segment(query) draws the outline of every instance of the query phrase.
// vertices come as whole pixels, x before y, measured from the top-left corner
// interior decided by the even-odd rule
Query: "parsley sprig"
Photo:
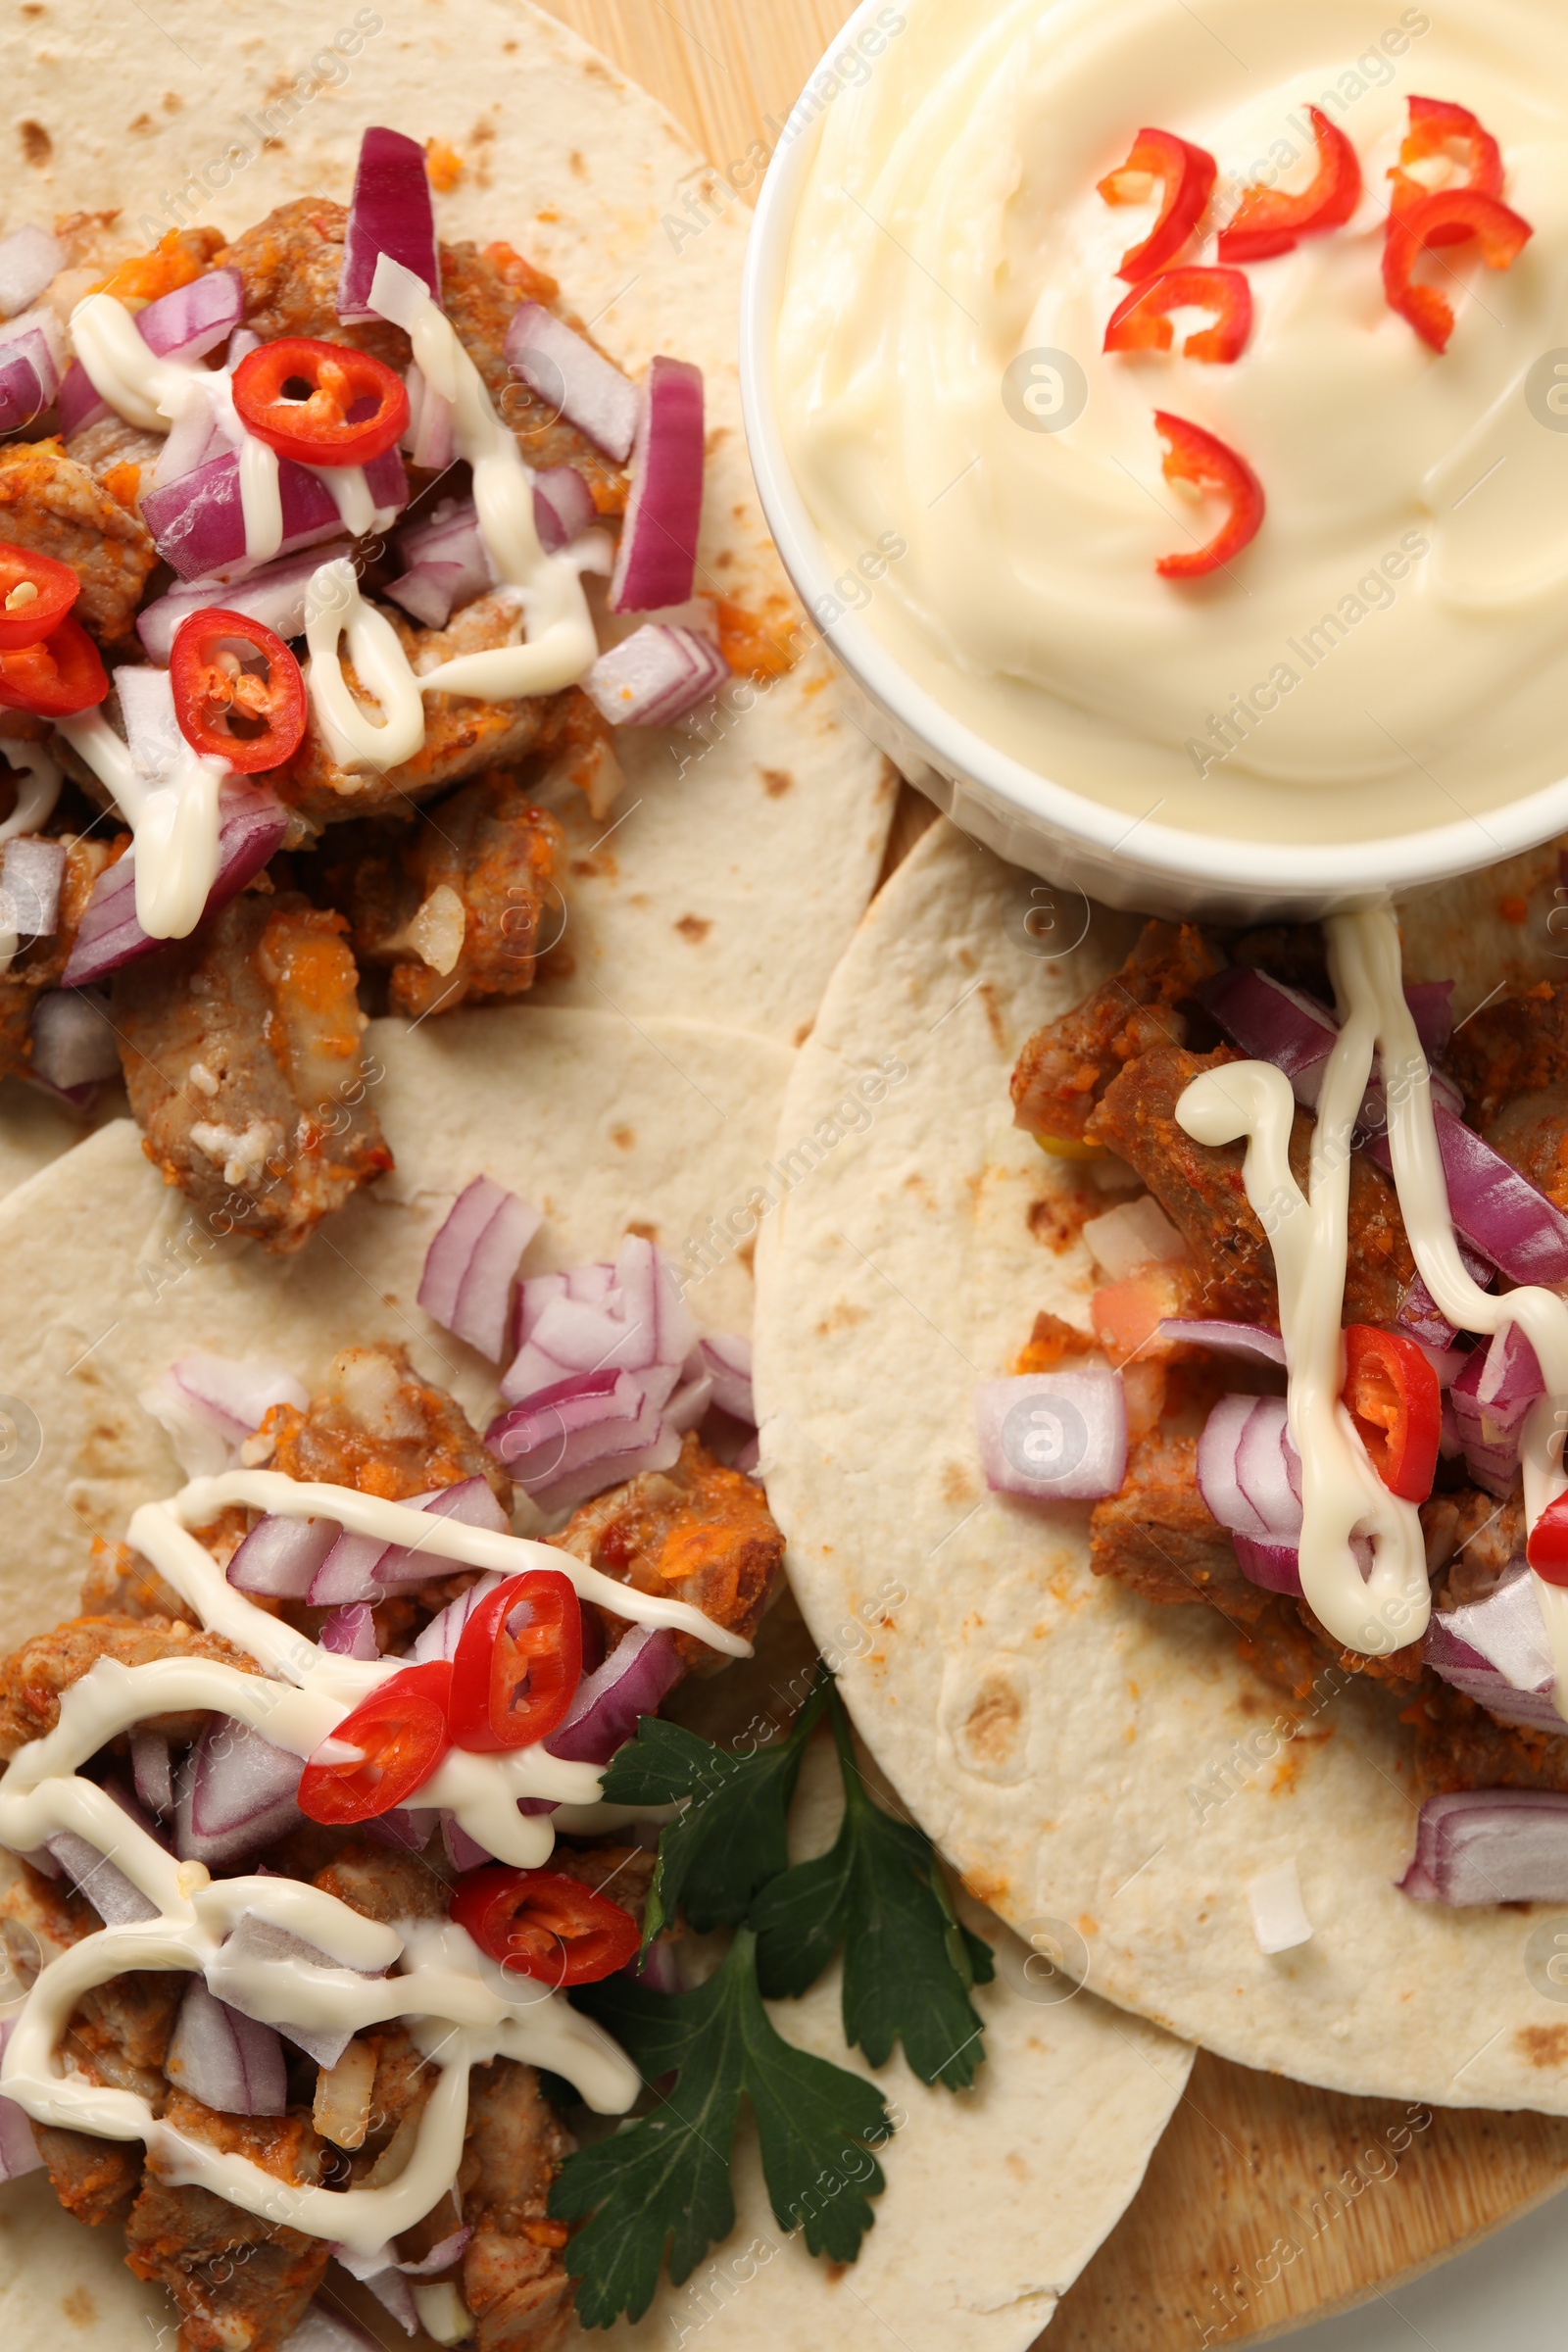
[[[789,2043],[771,2024],[763,2000],[803,1994],[844,1948],[843,2016],[846,2038],[881,2066],[899,2041],[920,2079],[957,2090],[975,2079],[984,2029],[969,1994],[994,1972],[989,1947],[962,1928],[929,1842],[913,1825],[891,1818],[870,1796],[855,1756],[849,1722],[831,1676],[820,1666],[788,1737],[746,1755],[717,1748],[678,1725],[648,1716],[605,1773],[604,1795],[611,1803],[683,1805],[662,1833],[645,1920],[644,1944],[679,1914],[694,1930],[735,1929],[728,1954],[698,1990],[667,1996],[623,1976],[578,1989],[573,1999],[618,2040],[662,2096],[656,2110],[567,2159],[551,2192],[551,2215],[581,2223],[566,2251],[582,2326],[603,2328],[646,2312],[664,2262],[677,2285],[735,2225],[730,2154],[744,2095],[757,2123],[764,2179],[778,2226],[801,2230],[811,2253],[855,2261],[885,2179],[874,2154],[893,2127],[876,2086]],[[787,1823],[806,1746],[825,1711],[830,1721],[846,1797],[843,1824],[829,1853],[791,1867]]]

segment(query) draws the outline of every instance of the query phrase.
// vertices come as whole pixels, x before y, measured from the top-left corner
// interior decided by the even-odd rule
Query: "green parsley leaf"
[[[664,2260],[677,2285],[735,2222],[729,2160],[742,2092],[749,2098],[757,2122],[764,2176],[775,2218],[782,2229],[803,2228],[808,2250],[851,2263],[874,2218],[868,2202],[885,2184],[870,2144],[885,2140],[892,2124],[875,2085],[787,2043],[770,2024],[758,1987],[753,1934],[742,1929],[721,1966],[702,1987],[680,1995],[659,1995],[619,1976],[578,1988],[572,2000],[618,2040],[646,2076],[677,2075],[659,2110],[568,2157],[552,2187],[548,2209],[554,2218],[584,2222],[565,2247],[565,2262],[577,2284],[577,2317],[584,2327],[610,2327],[622,2312],[635,2321],[648,2310]]]
[[[758,1976],[766,1997],[798,1996],[820,1974],[842,1942],[845,1948],[842,2005],[846,2040],[862,2047],[873,2066],[884,2064],[899,2040],[919,2079],[955,2089],[969,2085],[983,2058],[983,2024],[968,1995],[994,1973],[991,1955],[984,1943],[961,1927],[929,1841],[917,1829],[885,1813],[869,1796],[855,1758],[848,1719],[835,1689],[826,1695],[847,1801],[836,1844],[827,1854],[792,1868],[760,1889],[749,1916],[758,1936]]]
[[[788,1869],[787,1823],[805,1745],[819,1716],[832,1680],[820,1667],[793,1727],[785,1740],[745,1756],[720,1749],[680,1726],[651,1716],[639,1719],[637,1740],[616,1753],[603,1777],[604,1799],[612,1803],[651,1804],[689,1799],[680,1815],[663,1830],[644,1922],[644,1946],[680,1911],[697,1932],[741,1924],[757,1891]]]

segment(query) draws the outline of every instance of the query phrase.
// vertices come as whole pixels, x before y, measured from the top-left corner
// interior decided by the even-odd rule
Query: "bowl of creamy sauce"
[[[799,591],[847,670],[868,731],[954,817],[1007,856],[1119,903],[1235,917],[1347,908],[1493,860],[1568,829],[1568,16],[1544,0],[1456,0],[1439,12],[1398,0],[1212,0],[1200,15],[1174,0],[866,0],[791,115],[760,200],[744,301],[743,373],[753,456],[770,521]]]

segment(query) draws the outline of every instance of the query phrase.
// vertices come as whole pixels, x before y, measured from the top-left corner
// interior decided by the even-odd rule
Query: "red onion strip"
[[[704,387],[701,369],[668,357],[655,357],[643,391],[633,448],[629,496],[610,592],[610,608],[616,612],[653,611],[686,603],[693,591],[704,484]]]

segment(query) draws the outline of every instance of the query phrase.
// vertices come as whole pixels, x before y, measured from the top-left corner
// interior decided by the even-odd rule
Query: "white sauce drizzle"
[[[94,1932],[40,1970],[0,2061],[0,2085],[34,2121],[145,2143],[167,2179],[205,2187],[244,2209],[370,2256],[428,2212],[454,2180],[463,2150],[469,2066],[505,2054],[563,2074],[599,2113],[624,2113],[641,2087],[637,2071],[610,2038],[547,1987],[508,1976],[450,1922],[403,1922],[396,1930],[365,1918],[323,1890],[271,1875],[212,1880],[200,1865],[178,1862],[78,1769],[114,1736],[162,1713],[199,1709],[227,1713],[302,1758],[319,1750],[354,1705],[408,1665],[405,1659],[355,1660],[319,1648],[246,1598],[190,1532],[232,1502],[287,1516],[326,1516],[354,1532],[417,1545],[448,1561],[510,1573],[547,1566],[566,1575],[578,1592],[631,1621],[690,1632],[732,1656],[751,1646],[690,1606],[625,1588],[551,1545],[441,1519],[338,1486],[296,1482],[276,1472],[239,1470],[192,1482],[172,1498],[137,1509],[127,1536],[204,1621],[257,1660],[261,1676],[213,1660],[175,1656],[129,1667],[104,1657],[63,1694],[56,1728],[21,1749],[0,1779],[0,1844],[28,1853],[62,1829],[87,1839],[159,1908],[159,1918]],[[76,2002],[96,1985],[138,1967],[202,1972],[214,1992],[266,2021],[356,2030],[401,2016],[438,2075],[408,2165],[393,2182],[345,2192],[285,2183],[245,2157],[224,2154],[159,2119],[140,2095],[65,2076],[54,2053]],[[539,1745],[496,1755],[452,1751],[416,1794],[418,1802],[445,1806],[497,1857],[530,1868],[547,1861],[555,1838],[551,1817],[519,1815],[516,1798],[534,1794],[588,1808],[599,1797],[599,1769],[552,1758]],[[223,1941],[247,1911],[321,1948],[333,1965],[224,1953]]]
[[[1216,1146],[1248,1138],[1244,1187],[1273,1248],[1289,1374],[1289,1420],[1302,1465],[1301,1581],[1304,1596],[1334,1638],[1358,1651],[1377,1655],[1422,1638],[1431,1602],[1417,1509],[1383,1487],[1340,1398],[1345,1364],[1340,1326],[1346,1270],[1350,1137],[1376,1048],[1381,1056],[1395,1183],[1417,1269],[1442,1313],[1461,1329],[1492,1335],[1516,1322],[1536,1349],[1546,1391],[1526,1419],[1522,1447],[1526,1516],[1530,1528],[1568,1483],[1561,1456],[1568,1410],[1568,1300],[1534,1285],[1495,1295],[1483,1292],[1464,1270],[1454,1236],[1432,1103],[1429,1069],[1403,991],[1399,938],[1392,912],[1379,910],[1328,920],[1330,966],[1344,1022],[1320,1093],[1306,1198],[1296,1184],[1287,1156],[1296,1102],[1283,1072],[1261,1061],[1222,1065],[1194,1081],[1177,1103],[1177,1120],[1195,1140]],[[1536,1578],[1536,1589],[1556,1664],[1556,1710],[1568,1721],[1568,1592]],[[1348,1540],[1355,1530],[1372,1537],[1374,1565],[1364,1579]]]
[[[220,867],[220,792],[228,770],[224,761],[199,754],[179,736],[154,777],[143,773],[126,743],[112,728],[99,708],[56,721],[58,729],[108,789],[131,830],[136,845],[135,899],[137,921],[151,939],[187,938],[199,921]]]

